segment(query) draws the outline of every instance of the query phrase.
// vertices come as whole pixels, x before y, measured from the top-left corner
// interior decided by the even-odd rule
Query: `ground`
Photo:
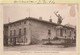
[[[76,47],[75,46],[67,47],[60,46],[54,45],[29,45],[25,46],[8,46],[4,47],[4,50],[7,51],[75,51],[76,49]]]

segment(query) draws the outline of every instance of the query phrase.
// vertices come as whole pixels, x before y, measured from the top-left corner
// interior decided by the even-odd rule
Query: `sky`
[[[34,5],[30,4],[4,4],[3,7],[3,16],[4,20],[3,18],[3,23],[15,22],[15,21],[23,19],[30,16],[31,17],[33,17],[39,19],[39,17],[42,17],[42,21],[43,20],[49,21],[50,17],[54,23],[57,23],[57,19],[58,19],[54,13],[54,12],[58,12],[57,11],[59,12],[57,13],[61,15],[63,19],[62,23],[63,25],[67,24],[76,25],[76,21],[78,17],[78,5],[76,4],[32,4]]]

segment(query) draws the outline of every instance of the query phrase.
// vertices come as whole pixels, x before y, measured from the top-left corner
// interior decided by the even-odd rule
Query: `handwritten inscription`
[[[33,4],[54,4],[55,3],[54,0],[47,0],[49,1],[43,0],[36,0],[38,1],[30,0],[15,0],[14,3],[22,3]]]

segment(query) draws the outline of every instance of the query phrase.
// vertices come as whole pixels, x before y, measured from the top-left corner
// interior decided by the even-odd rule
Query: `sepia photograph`
[[[59,3],[55,4],[3,4],[3,50],[6,51],[76,51],[76,37],[77,39],[76,33],[77,29],[76,31],[76,22],[78,21],[76,21],[78,17],[78,5],[74,3]]]

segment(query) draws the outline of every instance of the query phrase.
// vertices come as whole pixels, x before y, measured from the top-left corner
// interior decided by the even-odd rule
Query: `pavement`
[[[65,47],[64,47],[60,45],[27,45],[25,46],[6,46],[4,47],[4,51],[75,51],[76,49],[76,47],[75,46]]]

